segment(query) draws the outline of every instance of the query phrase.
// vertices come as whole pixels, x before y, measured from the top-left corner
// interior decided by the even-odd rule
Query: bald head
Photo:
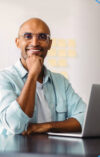
[[[38,18],[32,18],[26,21],[21,25],[19,29],[18,36],[23,33],[23,29],[24,30],[28,31],[29,27],[30,29],[34,29],[36,31],[36,30],[40,30],[41,33],[41,30],[43,34],[43,32],[49,34],[50,34],[50,30],[47,24],[42,20]],[[34,32],[36,33],[38,32]]]

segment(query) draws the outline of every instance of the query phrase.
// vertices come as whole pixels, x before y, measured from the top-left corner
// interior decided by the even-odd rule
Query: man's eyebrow
[[[22,33],[24,34],[28,34],[26,33],[35,34],[47,34],[49,33],[41,32],[37,33],[27,32]]]
[[[32,32],[25,32],[22,34],[28,34],[26,33],[32,34]]]

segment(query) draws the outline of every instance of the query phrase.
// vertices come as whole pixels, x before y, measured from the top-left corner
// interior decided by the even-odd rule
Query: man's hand
[[[50,123],[43,123],[37,124],[33,123],[35,124],[29,124],[29,126],[26,132],[25,130],[22,134],[24,135],[28,135],[36,133],[44,133],[50,131],[51,126]]]
[[[29,58],[26,59],[26,64],[30,74],[32,74],[32,76],[36,77],[34,78],[38,78],[38,77],[42,69],[43,64],[43,60],[44,61],[42,57],[35,55],[31,55],[27,57]]]

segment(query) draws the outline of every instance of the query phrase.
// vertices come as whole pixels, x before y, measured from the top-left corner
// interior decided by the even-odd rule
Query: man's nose
[[[33,46],[35,46],[39,45],[39,41],[37,36],[35,35],[34,35],[31,40]]]

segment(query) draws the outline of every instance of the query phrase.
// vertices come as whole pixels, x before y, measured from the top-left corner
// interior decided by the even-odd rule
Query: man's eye
[[[24,38],[27,39],[32,39],[32,34],[24,34]]]
[[[38,34],[40,35],[38,36],[40,40],[47,40],[47,34],[41,33],[42,34]]]

